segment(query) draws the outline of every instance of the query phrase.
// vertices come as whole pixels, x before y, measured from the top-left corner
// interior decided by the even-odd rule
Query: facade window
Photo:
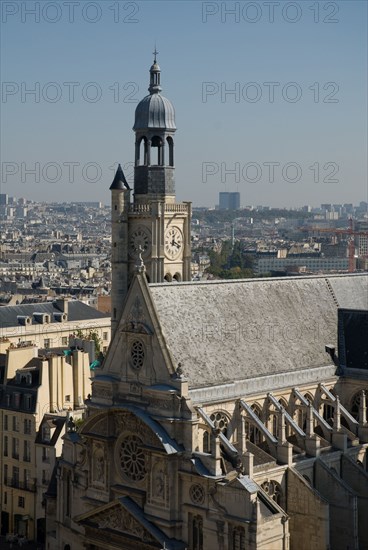
[[[70,402],[71,400],[71,396],[70,395],[66,395],[65,398],[65,402]]]
[[[67,346],[68,344],[68,337],[63,337],[62,336],[61,341],[62,346]]]
[[[12,474],[12,485],[15,487],[19,487],[19,468],[14,466],[13,465]]]
[[[25,419],[24,422],[24,434],[30,435],[31,434],[32,424],[30,419]]]
[[[47,447],[43,447],[42,452],[42,461],[45,462],[49,462],[49,449]]]
[[[25,394],[23,398],[24,407],[25,409],[30,410],[31,408],[31,404],[32,400],[31,399],[31,395],[29,394]]]
[[[14,403],[14,407],[17,409],[19,409],[20,405],[20,394],[18,393],[14,393],[13,396]]]
[[[24,487],[25,489],[29,489],[30,487],[30,470],[25,469],[24,472]]]
[[[7,505],[7,493],[5,490],[3,500],[4,505]]]
[[[26,462],[30,462],[31,460],[31,453],[30,442],[28,441],[24,441],[24,453],[23,460]]]
[[[19,441],[17,438],[13,438],[12,441],[12,458],[17,459],[19,459]]]
[[[65,477],[65,506],[65,516],[70,518],[71,514],[71,475],[69,471]]]
[[[7,457],[8,455],[8,436],[4,436],[4,451],[3,455]]]
[[[42,437],[43,441],[48,442],[50,442],[50,428],[49,426],[45,424],[42,428]]]
[[[4,423],[3,421],[4,426],[4,430],[8,430],[8,415],[4,415]]]
[[[199,504],[199,505],[203,504],[205,499],[205,495],[204,490],[202,486],[198,484],[193,484],[190,488],[189,494],[191,499],[194,504]]]
[[[24,508],[25,506],[25,498],[22,496],[18,496],[18,507],[20,508]]]
[[[5,463],[3,471],[4,479],[4,484],[7,485],[9,484],[8,475],[8,465],[6,464]]]
[[[44,347],[45,349],[49,349],[51,344],[51,340],[49,338],[45,338],[47,339],[44,339]]]
[[[331,426],[333,425],[334,411],[334,406],[329,404],[324,404],[323,407],[323,417]]]
[[[142,343],[138,340],[137,340],[132,343],[131,348],[131,363],[134,369],[138,370],[139,369],[143,366],[145,355],[144,347]]]
[[[17,416],[13,416],[13,431],[18,432],[19,430],[19,420]]]
[[[269,481],[265,481],[261,486],[263,490],[267,493],[269,497],[273,499],[277,504],[281,506],[282,495],[282,491],[281,487],[279,483],[273,480]]]
[[[227,435],[227,431],[229,419],[228,418],[223,412],[219,411],[219,412],[212,413],[210,417],[211,419],[214,423],[216,427],[217,424],[217,426],[225,436]]]
[[[362,397],[361,391],[360,391],[354,395],[351,401],[351,413],[355,420],[359,420],[359,413],[361,397]],[[368,396],[368,389],[365,389],[365,392],[367,398]]]
[[[203,550],[203,520],[201,516],[193,516],[191,523],[191,550]]]
[[[210,434],[208,431],[204,431],[203,434],[203,452],[205,453],[209,453],[211,452],[210,439]]]
[[[230,532],[230,545],[229,543],[230,550],[245,550],[246,546],[245,545],[245,531],[243,527],[233,527]]]
[[[146,455],[142,448],[142,441],[135,435],[129,435],[121,441],[119,455],[122,472],[132,481],[141,481],[146,476]]]
[[[49,481],[48,472],[47,470],[42,470],[42,484],[44,485],[48,484]]]
[[[108,332],[103,332],[103,340],[106,340],[104,341],[108,340]]]

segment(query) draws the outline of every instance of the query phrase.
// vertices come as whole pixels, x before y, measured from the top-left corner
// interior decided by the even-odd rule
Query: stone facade
[[[116,241],[122,258],[128,258],[129,237],[137,226],[145,228],[134,237],[144,243],[136,256],[134,270],[132,259],[116,266],[116,312],[113,322],[113,338],[103,365],[96,369],[84,424],[77,431],[71,428],[64,438],[63,452],[53,480],[56,490],[47,497],[47,550],[147,549],[188,550],[291,550],[363,548],[367,540],[368,427],[365,391],[368,387],[367,370],[340,367],[338,359],[338,307],[366,309],[368,276],[304,277],[223,282],[162,284],[165,273],[184,268],[185,251],[190,250],[190,235],[184,228],[179,265],[165,253],[165,232],[172,223],[178,227],[190,221],[189,212],[157,188],[157,198],[143,194],[121,214],[121,225],[127,221],[126,240]],[[157,131],[174,130],[173,109],[165,102],[155,102],[162,125]],[[146,98],[135,124],[136,133],[143,139],[147,104],[151,105],[151,98]],[[112,186],[114,210],[118,210],[119,194],[125,192],[121,174]],[[151,90],[159,90],[159,70],[156,61],[151,69]],[[147,159],[151,154],[148,141],[143,152]],[[151,144],[160,147],[161,140],[153,140]],[[168,243],[175,247],[175,235]],[[121,282],[128,281],[125,291]]]

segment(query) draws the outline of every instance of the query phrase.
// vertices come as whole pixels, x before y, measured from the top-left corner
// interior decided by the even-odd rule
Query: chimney
[[[55,306],[59,311],[68,315],[68,301],[69,301],[67,297],[63,297],[55,300],[54,304]]]

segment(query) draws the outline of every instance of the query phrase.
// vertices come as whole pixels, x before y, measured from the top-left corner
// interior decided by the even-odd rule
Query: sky
[[[35,201],[99,201],[109,204],[109,188],[118,162],[122,164],[128,180],[132,182],[134,153],[134,111],[139,101],[148,93],[149,71],[156,43],[161,71],[162,94],[172,102],[176,111],[175,158],[177,200],[191,200],[194,206],[215,206],[220,191],[240,191],[242,205],[267,205],[275,207],[295,207],[325,203],[357,203],[367,199],[367,1],[284,1],[260,0],[245,2],[155,1],[7,1],[1,3],[1,192]]]

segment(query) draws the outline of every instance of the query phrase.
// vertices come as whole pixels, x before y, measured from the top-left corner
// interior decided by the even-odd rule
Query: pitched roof
[[[294,371],[331,364],[331,358],[325,351],[325,344],[337,345],[337,322],[338,306],[368,308],[368,274],[353,275],[252,279],[233,281],[218,281],[199,283],[164,284],[150,285],[150,289],[168,347],[176,364],[180,362],[192,388],[226,383],[264,375]]]
[[[49,314],[51,318],[51,322],[54,322],[53,313],[60,313],[60,309],[57,307],[55,302],[44,302],[40,303],[24,304],[13,306],[8,306],[0,307],[0,328],[13,327],[18,325],[18,316],[26,316],[32,318],[34,313],[44,313]],[[100,312],[94,308],[78,300],[70,300],[68,303],[68,321],[79,321],[92,319],[109,318],[109,315]],[[33,321],[33,324],[38,324]]]

